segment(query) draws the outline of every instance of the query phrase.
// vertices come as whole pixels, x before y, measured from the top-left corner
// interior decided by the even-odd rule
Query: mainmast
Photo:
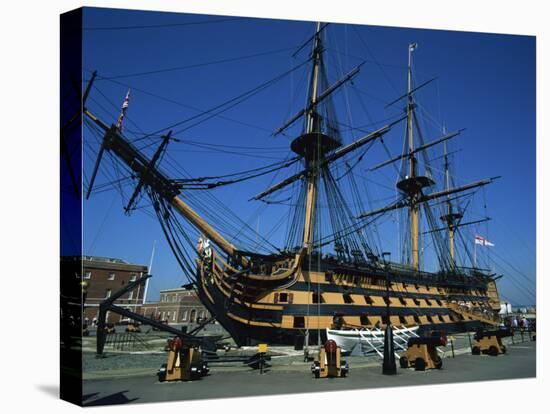
[[[319,105],[322,100],[327,98],[338,87],[350,79],[358,72],[358,68],[355,69],[331,87],[319,94],[320,84],[320,77],[324,76],[322,62],[322,55],[323,51],[320,33],[323,28],[319,21],[316,26],[316,30],[313,41],[312,60],[312,70],[308,101],[305,109],[285,124],[284,129],[303,113],[305,122],[302,134],[291,142],[291,150],[303,157],[305,165],[304,173],[306,180],[307,188],[302,247],[308,254],[312,253],[319,179],[321,168],[325,163],[326,154],[341,146],[341,142],[337,137],[326,135],[332,132],[328,127],[322,126],[329,121],[323,118],[319,111]]]
[[[305,153],[305,158],[306,166],[309,171],[307,178],[307,192],[303,242],[303,247],[307,249],[307,253],[311,254],[313,243],[313,231],[315,219],[315,209],[317,198],[317,190],[319,179],[319,152],[314,150],[314,148],[309,148]],[[310,108],[306,115],[306,134],[312,134],[319,129],[318,121],[319,117],[316,111],[316,106],[318,90],[318,86],[319,68],[321,56],[321,44],[320,33],[321,23],[317,22],[315,38],[313,45],[313,63],[310,90],[309,103],[308,107]],[[318,140],[312,139],[306,147],[315,146]]]
[[[409,206],[410,224],[410,236],[412,265],[415,270],[419,270],[420,265],[419,260],[419,202],[422,195],[422,188],[430,186],[434,184],[433,180],[429,177],[417,175],[417,162],[415,154],[419,151],[415,151],[413,136],[413,126],[415,106],[413,93],[412,64],[412,53],[417,47],[416,43],[409,44],[408,64],[407,87],[407,108],[406,106],[407,120],[408,160],[409,162],[408,175],[402,180],[397,183],[398,189],[408,195],[410,202]]]
[[[413,179],[416,175],[416,159],[414,153],[413,128],[413,121],[414,107],[412,91],[412,53],[416,47],[416,43],[409,46],[408,63],[408,86],[407,93],[408,97],[407,102],[407,121],[409,156],[409,177]],[[410,208],[411,245],[412,261],[413,266],[417,271],[419,268],[419,218],[418,205],[414,199]]]

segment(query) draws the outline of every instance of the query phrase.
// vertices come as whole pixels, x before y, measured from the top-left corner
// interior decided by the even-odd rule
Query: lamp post
[[[389,262],[384,258],[392,253],[387,252],[383,252],[382,255],[386,277],[386,325],[384,337],[384,344],[383,367],[382,373],[385,375],[396,375],[397,373],[394,350],[393,333],[390,318],[390,296],[389,291],[390,287],[389,272]]]

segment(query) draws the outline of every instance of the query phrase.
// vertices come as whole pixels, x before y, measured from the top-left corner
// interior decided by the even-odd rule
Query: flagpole
[[[478,241],[474,240],[474,268],[477,268],[477,242]]]

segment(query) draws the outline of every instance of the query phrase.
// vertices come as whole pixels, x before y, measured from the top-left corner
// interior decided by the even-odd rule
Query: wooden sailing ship
[[[273,168],[244,174],[242,181],[292,165],[302,165],[299,171],[255,196],[252,200],[265,200],[268,196],[292,185],[299,190],[290,219],[294,235],[284,249],[275,249],[270,253],[245,250],[236,245],[190,205],[188,194],[198,188],[205,191],[237,181],[208,177],[177,179],[170,178],[158,168],[159,160],[172,138],[171,131],[163,136],[160,145],[152,157],[148,157],[124,136],[121,128],[127,101],[117,123],[110,126],[93,114],[86,104],[86,99],[92,88],[95,73],[83,95],[83,113],[104,135],[88,190],[89,197],[104,152],[110,152],[129,169],[138,183],[125,211],[130,212],[142,191],[148,195],[167,239],[179,263],[190,279],[202,302],[239,345],[261,342],[298,345],[323,341],[325,328],[383,328],[387,323],[405,327],[418,326],[420,331],[434,329],[450,332],[476,328],[482,324],[493,324],[500,304],[494,275],[480,269],[459,267],[456,258],[455,235],[462,223],[463,213],[454,207],[454,196],[492,183],[492,178],[457,187],[450,187],[448,158],[445,154],[447,180],[442,191],[428,191],[435,183],[431,174],[420,175],[417,157],[428,148],[445,143],[461,132],[448,133],[433,141],[415,147],[414,132],[417,128],[415,92],[424,85],[415,88],[412,79],[412,54],[417,44],[409,45],[408,87],[406,93],[393,103],[406,103],[406,110],[398,119],[345,145],[334,122],[333,92],[354,78],[361,68],[354,68],[332,85],[328,84],[324,60],[323,35],[326,25],[317,22],[314,34],[301,48],[311,47],[308,62],[311,69],[307,104],[274,133],[280,133],[298,122],[303,122],[302,132],[292,140],[290,147],[295,156]],[[339,189],[331,167],[349,155],[366,149],[399,124],[406,129],[406,149],[402,154],[374,168],[379,168],[397,161],[405,161],[407,172],[397,183],[399,199],[386,207],[359,214],[352,213]],[[390,262],[385,253],[374,248],[368,238],[370,219],[399,210],[408,210],[408,235],[406,243],[411,263]],[[444,227],[429,230],[438,240],[439,272],[429,272],[421,270],[420,227],[420,211],[434,201],[442,200],[447,211],[441,218]],[[321,235],[319,222],[321,191],[328,206],[333,232]],[[386,282],[391,288],[386,296]]]

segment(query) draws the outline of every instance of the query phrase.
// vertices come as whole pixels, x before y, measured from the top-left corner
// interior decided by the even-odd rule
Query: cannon
[[[409,338],[407,343],[408,349],[400,358],[399,362],[401,368],[406,368],[413,367],[418,371],[423,371],[427,369],[441,369],[443,365],[442,359],[437,353],[437,347],[447,345],[447,338],[444,332],[434,331],[428,336],[414,337]]]
[[[472,355],[486,354],[492,356],[499,356],[497,355],[506,353],[506,346],[502,342],[502,338],[512,336],[513,334],[510,328],[505,329],[487,330],[481,330],[477,331],[474,337],[475,342],[472,348]]]
[[[319,360],[314,362],[311,367],[311,372],[314,374],[315,378],[342,377],[346,377],[349,371],[349,366],[347,362],[341,360],[341,348],[337,346],[336,342],[332,340],[328,340],[319,352]]]
[[[169,350],[167,364],[163,364],[159,370],[158,375],[159,381],[186,381],[199,379],[208,374],[209,370],[207,362],[203,360],[199,349],[184,342],[180,337],[176,336],[169,343]]]

